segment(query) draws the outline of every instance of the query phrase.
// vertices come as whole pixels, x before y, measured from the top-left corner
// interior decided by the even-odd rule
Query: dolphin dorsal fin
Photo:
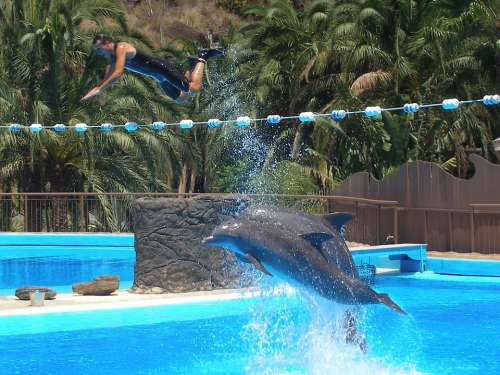
[[[303,238],[312,244],[312,245],[321,250],[321,244],[326,241],[330,240],[333,236],[329,234],[322,232],[312,232],[314,233],[310,233],[299,235]]]
[[[353,219],[354,215],[352,213],[346,212],[334,212],[336,213],[326,214],[328,215],[323,215],[323,218],[340,232],[345,223]]]

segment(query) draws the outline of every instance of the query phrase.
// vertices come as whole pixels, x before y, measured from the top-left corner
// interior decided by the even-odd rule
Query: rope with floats
[[[32,133],[38,133],[45,129],[50,129],[58,133],[64,132],[68,129],[73,129],[79,133],[84,133],[90,129],[96,129],[105,132],[109,132],[116,128],[123,128],[128,132],[134,132],[141,128],[149,128],[157,131],[161,131],[168,127],[178,127],[182,129],[190,129],[196,126],[205,125],[211,128],[217,128],[223,125],[232,124],[239,127],[248,126],[253,123],[265,123],[269,125],[279,125],[282,120],[298,120],[302,123],[309,123],[314,122],[316,118],[321,118],[328,117],[336,121],[343,121],[347,116],[354,115],[363,115],[367,117],[375,117],[379,116],[384,112],[392,112],[401,111],[405,113],[416,113],[423,109],[440,107],[444,110],[456,110],[462,105],[467,105],[477,103],[481,103],[487,106],[494,106],[500,104],[500,95],[497,94],[493,95],[486,95],[481,99],[468,100],[450,99],[446,99],[439,103],[424,104],[412,103],[407,103],[400,107],[387,108],[383,108],[379,106],[370,106],[358,111],[334,110],[329,113],[325,113],[303,112],[298,115],[292,116],[269,115],[263,118],[251,118],[248,116],[240,116],[233,120],[222,120],[214,118],[207,121],[194,121],[189,119],[185,119],[174,123],[166,123],[161,121],[157,121],[150,124],[139,125],[137,122],[127,122],[124,124],[116,125],[109,123],[103,123],[99,125],[88,125],[84,123],[79,123],[74,125],[56,124],[52,126],[44,126],[38,123],[35,123],[28,126],[15,123],[8,125],[0,125],[0,129],[7,129],[13,133],[18,133],[27,128]]]

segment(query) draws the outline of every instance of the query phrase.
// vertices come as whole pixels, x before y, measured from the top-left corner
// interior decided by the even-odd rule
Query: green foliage
[[[249,191],[249,187],[250,167],[248,162],[241,160],[233,164],[226,165],[216,171],[213,181],[209,189],[214,192],[230,192],[243,193]]]
[[[98,78],[97,74],[101,63],[88,49],[93,34],[79,27],[82,22],[89,20],[101,26],[105,20],[114,20],[123,32],[127,32],[123,9],[113,0],[71,1],[31,1],[3,3],[1,13],[5,21],[1,26],[2,64],[5,74],[0,80],[1,123],[16,122],[27,124],[38,122],[45,124],[86,122],[92,124],[108,121],[122,123],[132,118],[142,122],[158,118],[168,119],[177,112],[176,107],[161,97],[157,88],[149,81],[127,76],[118,87],[92,102],[82,103],[78,100]],[[173,153],[168,153],[172,140],[172,135],[158,135],[147,130],[133,134],[114,132],[108,135],[90,131],[82,136],[71,131],[60,135],[48,130],[36,135],[26,132],[11,134],[5,131],[0,133],[0,153],[3,162],[0,168],[0,188],[5,190],[32,191],[131,191],[164,190],[165,173],[174,173],[177,162]]]
[[[304,173],[304,170],[302,166],[294,162],[286,161],[280,161],[274,165],[267,167],[257,176],[250,182],[254,191],[261,193],[288,194],[292,195],[303,194],[315,194],[318,192],[318,188],[311,177]]]
[[[404,163],[408,158],[407,153],[410,137],[409,121],[406,115],[395,115],[385,111],[382,116],[385,130],[389,136],[389,140],[391,145],[385,156],[385,160],[392,165],[398,165]]]
[[[274,113],[294,115],[302,111],[326,112],[336,109],[361,109],[367,106],[398,107],[408,102],[436,102],[448,97],[471,99],[494,93],[500,86],[499,1],[467,0],[460,1],[362,0],[321,0],[302,2],[283,0],[217,0],[219,6],[242,15],[248,22],[240,31],[222,38],[221,43],[229,49],[226,58],[209,61],[203,92],[189,105],[179,106],[164,96],[155,83],[145,77],[129,74],[99,98],[82,104],[79,99],[98,79],[104,63],[90,51],[89,44],[95,32],[104,31],[176,63],[185,63],[185,55],[196,53],[197,42],[181,40],[165,43],[162,36],[162,50],[152,50],[153,43],[141,33],[128,27],[125,13],[117,0],[27,0],[0,2],[0,123],[45,124],[86,122],[94,125],[106,121],[121,123],[132,119],[144,124],[159,119],[167,122],[182,119],[232,118],[245,114],[259,117]],[[0,133],[0,191],[221,191],[302,194],[326,193],[355,171],[368,171],[380,179],[406,161],[420,159],[438,162],[458,176],[470,174],[467,152],[479,149],[490,161],[497,162],[497,156],[491,148],[491,140],[500,136],[500,109],[474,104],[452,112],[435,109],[412,114],[385,113],[379,118],[353,116],[337,123],[325,117],[308,126],[285,120],[280,127],[259,127],[251,134],[256,148],[268,150],[264,161],[242,152],[231,154],[239,145],[240,134],[229,126],[217,130],[198,127],[188,132],[176,129],[158,133],[143,129],[133,135],[119,130],[107,135],[97,132],[55,134],[46,130],[37,136],[24,131],[16,135],[4,131]],[[103,201],[110,222],[113,216],[112,203]]]
[[[244,9],[251,3],[255,1],[249,0],[216,0],[216,4],[220,7],[237,14],[243,14]]]
[[[498,26],[500,22],[498,2],[465,0],[451,7],[451,2],[413,1],[318,0],[309,3],[303,11],[297,10],[289,0],[270,0],[250,8],[248,12],[255,20],[242,30],[247,47],[253,57],[241,70],[261,102],[261,114],[273,113],[292,114],[306,110],[321,112],[336,109],[361,109],[368,105],[376,104],[386,108],[402,106],[406,102],[436,102],[448,97],[474,99],[498,90],[500,79],[500,53],[498,49]],[[334,183],[357,171],[366,170],[378,178],[407,160],[422,159],[441,163],[455,156],[458,164],[456,171],[459,176],[467,176],[468,164],[465,150],[479,148],[487,159],[498,161],[490,146],[491,138],[500,135],[498,108],[487,110],[479,104],[451,113],[434,110],[423,111],[414,115],[384,113],[382,119],[350,118],[339,123],[318,120],[312,130],[310,126],[283,127],[275,139],[282,144],[273,146],[271,158],[276,159],[276,149],[290,146],[292,159],[307,167],[322,191],[327,191]]]

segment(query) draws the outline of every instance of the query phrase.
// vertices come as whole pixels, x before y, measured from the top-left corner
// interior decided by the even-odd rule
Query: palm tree
[[[48,125],[57,123],[72,124],[79,122],[98,124],[105,122],[122,123],[132,118],[142,124],[157,120],[169,121],[180,112],[175,105],[163,98],[155,84],[145,79],[127,76],[120,85],[95,102],[81,104],[79,99],[92,80],[94,82],[99,62],[94,55],[88,53],[90,33],[79,26],[85,21],[101,25],[104,19],[114,19],[118,25],[124,26],[124,13],[115,1],[101,0],[83,2],[75,1],[30,1],[4,3],[0,14],[3,21],[0,36],[3,42],[1,64],[6,73],[0,80],[0,100],[2,104],[0,119],[3,123],[16,122],[23,124],[38,122]],[[70,132],[59,134],[47,130],[35,135],[23,130],[20,134],[1,133],[0,138],[0,152],[3,162],[0,172],[3,187],[21,191],[53,192],[72,191],[160,191],[165,189],[178,164],[171,146],[175,136],[169,132],[158,134],[149,130],[142,130],[134,134],[118,131],[107,134],[92,132],[81,135]],[[56,227],[63,227],[67,217],[61,198],[55,198],[53,214]],[[100,196],[103,209],[109,213],[110,202]]]
[[[487,92],[494,92],[496,79],[496,44],[498,29],[498,4],[492,1],[473,1],[449,2],[445,1],[367,0],[347,1],[339,0],[335,2],[314,1],[301,13],[295,11],[288,1],[270,1],[249,11],[259,20],[246,29],[257,60],[252,71],[255,83],[271,106],[280,103],[298,104],[297,108],[327,111],[340,108],[360,108],[368,102],[390,107],[412,101],[433,102],[448,96],[473,99]],[[462,150],[481,147],[488,157],[488,145],[495,131],[494,119],[498,114],[495,109],[485,110],[482,104],[466,108],[454,114],[447,114],[428,112],[412,115],[386,114],[378,121],[363,119],[345,122],[341,129],[335,126],[317,124],[305,132],[295,131],[292,156],[297,158],[299,149],[307,150],[305,161],[323,181],[333,183],[331,172],[341,164],[335,162],[341,159],[346,172],[367,169],[380,176],[408,158],[423,158],[443,162],[449,159],[454,153],[465,163]],[[338,149],[347,135],[349,146],[345,149]],[[279,139],[288,139],[292,134],[287,131]],[[438,138],[448,146],[431,141]],[[308,54],[308,46],[314,49],[315,54]],[[466,166],[459,164],[462,176]],[[445,138],[442,132],[450,133]]]
[[[497,77],[495,65],[496,47],[495,29],[498,21],[492,1],[462,1],[457,3],[440,2],[440,4],[429,4],[427,21],[410,39],[408,47],[416,62],[421,66],[419,77],[420,95],[424,100],[437,100],[444,95],[457,96],[463,99],[472,99],[494,91],[498,87],[496,83]],[[492,136],[495,132],[495,118],[498,114],[495,109],[487,110],[481,105],[475,105],[460,110],[455,114],[440,114],[438,119],[434,113],[427,113],[419,116],[420,125],[415,133],[416,145],[416,157],[421,159],[424,155],[432,161],[444,162],[453,160],[457,167],[456,173],[462,177],[470,174],[470,164],[467,159],[466,150],[479,148],[483,150],[483,155],[488,158],[494,158],[490,145]],[[427,139],[436,139],[437,143],[429,144]]]

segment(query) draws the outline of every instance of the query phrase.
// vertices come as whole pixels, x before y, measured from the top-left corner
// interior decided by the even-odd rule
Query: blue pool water
[[[448,277],[426,273],[399,277],[391,276],[377,277],[376,289],[386,292],[408,312],[409,316],[401,316],[383,306],[363,307],[358,320],[359,329],[365,333],[368,344],[368,355],[362,355],[355,347],[344,344],[335,332],[342,310],[340,306],[310,295],[283,295],[219,302],[115,310],[5,317],[0,317],[0,374],[363,374],[500,374],[500,356],[500,280],[493,278]]]
[[[13,295],[16,288],[29,285],[50,287],[61,293],[71,291],[71,285],[75,283],[90,280],[100,275],[120,275],[120,288],[127,288],[132,285],[135,260],[135,252],[133,248],[96,246],[89,247],[81,246],[30,246],[14,247],[3,247],[0,253],[0,295]]]

